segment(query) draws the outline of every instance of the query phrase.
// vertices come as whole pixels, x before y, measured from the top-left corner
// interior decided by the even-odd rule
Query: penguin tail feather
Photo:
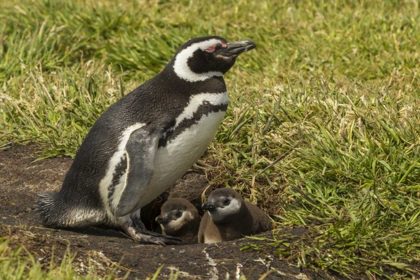
[[[36,209],[40,214],[41,219],[44,226],[52,228],[64,227],[63,219],[66,215],[61,211],[60,203],[58,203],[59,198],[58,197],[58,193],[47,192],[49,193],[43,193],[38,195],[38,199],[36,203]]]

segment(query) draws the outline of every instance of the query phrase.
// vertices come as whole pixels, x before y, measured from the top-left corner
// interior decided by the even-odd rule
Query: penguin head
[[[162,205],[161,210],[161,214],[154,219],[159,223],[163,231],[168,234],[175,232],[179,230],[192,221],[200,217],[199,216],[197,210],[191,203],[184,199],[180,198],[172,198],[167,201]]]
[[[206,37],[201,37],[190,40],[179,48],[173,60],[173,69],[178,77],[189,82],[203,81],[214,76],[223,76],[234,64],[239,54],[255,48],[255,44],[253,42],[249,41],[227,42],[224,38],[216,36],[210,36]]]
[[[226,188],[222,188],[216,190],[211,193],[209,197],[207,202],[202,205],[203,209],[208,211],[209,214],[213,221],[217,223],[222,223],[228,221],[234,217],[241,212],[242,207],[245,203],[239,193],[232,189]]]

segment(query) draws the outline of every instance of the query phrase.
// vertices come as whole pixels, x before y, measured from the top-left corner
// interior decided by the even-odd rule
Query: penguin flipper
[[[208,225],[209,214],[206,212],[203,216],[200,223],[197,239],[198,239],[198,243],[204,243],[204,233],[206,229],[207,223]]]
[[[124,189],[117,207],[116,216],[120,217],[129,214],[134,211],[141,195],[147,186],[150,180],[154,170],[153,162],[161,134],[155,131],[152,131],[147,127],[142,127],[132,132],[125,148],[127,157],[127,174],[126,183]]]

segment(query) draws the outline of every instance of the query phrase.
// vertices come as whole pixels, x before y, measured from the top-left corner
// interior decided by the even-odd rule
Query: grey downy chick
[[[247,235],[257,234],[272,229],[272,225],[271,218],[257,206],[243,200],[239,193],[232,189],[226,188],[214,190],[210,195],[207,202],[203,204],[203,209],[208,211],[204,215],[201,221],[198,236],[198,243],[214,243],[242,238]]]
[[[172,198],[167,201],[162,205],[161,209],[161,213],[155,220],[160,224],[163,234],[172,236],[180,238],[184,242],[193,243],[197,243],[197,236],[201,218],[195,206],[185,199],[181,198]]]

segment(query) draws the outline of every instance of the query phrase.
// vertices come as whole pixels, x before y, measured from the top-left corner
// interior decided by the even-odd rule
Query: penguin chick
[[[167,201],[162,205],[161,210],[161,214],[156,218],[156,222],[160,224],[163,234],[172,236],[180,238],[182,241],[190,243],[197,243],[197,236],[201,218],[195,206],[185,199],[181,198],[172,198]]]
[[[244,201],[242,197],[235,190],[227,188],[222,188],[213,191],[210,195],[207,202],[202,205],[203,209],[207,211],[202,218],[199,229],[198,238],[198,243],[214,243],[241,238],[246,235],[250,235],[260,233],[272,229],[272,225],[270,217],[255,205]]]
[[[255,44],[250,41],[228,42],[223,38],[216,36],[193,38],[180,47],[172,59],[161,72],[110,106],[99,118],[88,133],[76,155],[59,192],[39,194],[37,205],[43,225],[55,228],[70,228],[100,225],[109,225],[119,227],[135,240],[142,243],[163,244],[181,243],[179,239],[149,231],[145,227],[140,217],[140,209],[172,186],[202,155],[207,149],[224,117],[228,104],[228,94],[223,76],[234,64],[240,54],[255,48]]]

